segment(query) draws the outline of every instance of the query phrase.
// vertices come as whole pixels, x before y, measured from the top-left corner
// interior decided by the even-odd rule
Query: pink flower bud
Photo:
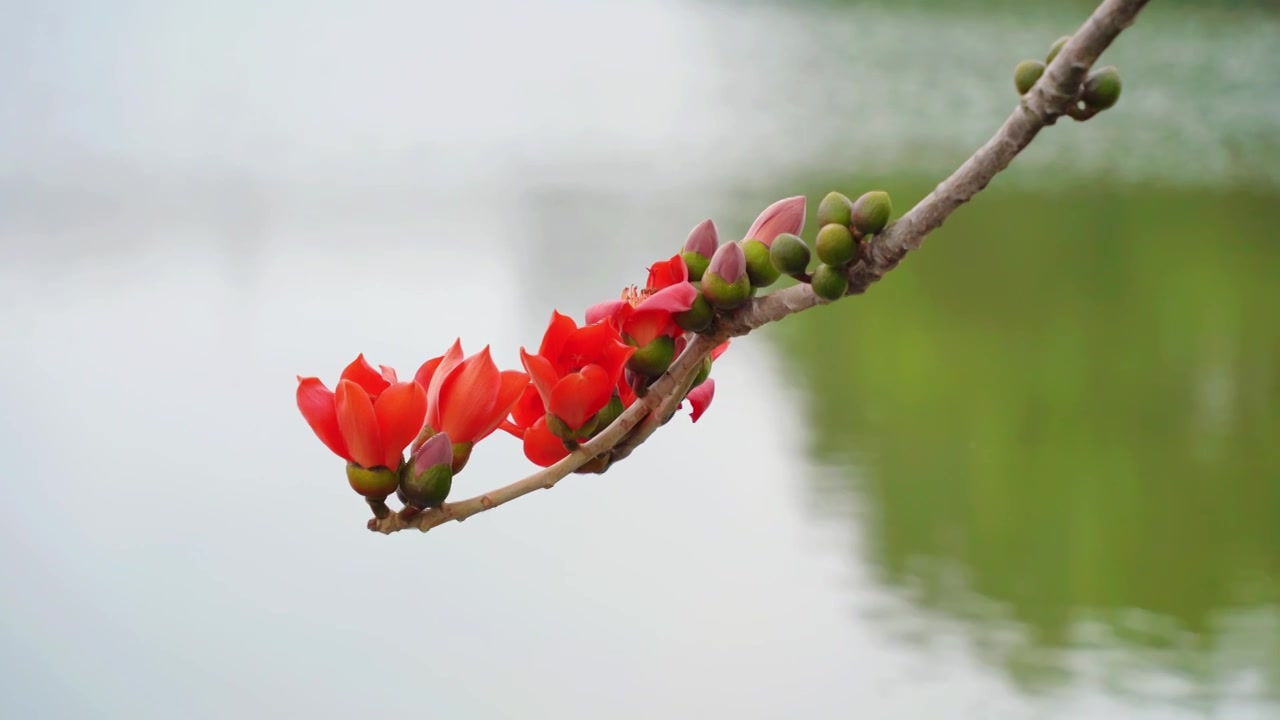
[[[799,235],[804,226],[806,210],[806,198],[802,196],[795,196],[777,201],[765,209],[754,222],[744,238],[758,240],[770,247],[777,236],[785,233]]]
[[[731,242],[720,246],[716,251],[711,260],[707,272],[716,274],[724,281],[728,283],[734,283],[746,273],[746,259],[741,247],[738,243]]]
[[[436,466],[443,465],[450,466],[453,462],[453,446],[447,433],[437,433],[424,442],[412,455],[413,469],[414,476],[420,475]]]
[[[697,253],[707,258],[711,258],[715,253],[719,243],[717,230],[712,220],[707,219],[695,227],[691,232],[683,247],[684,251]]]

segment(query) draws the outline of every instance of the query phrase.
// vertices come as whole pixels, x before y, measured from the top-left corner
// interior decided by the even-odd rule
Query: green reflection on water
[[[820,497],[850,495],[861,512],[854,521],[874,565],[891,586],[907,589],[924,606],[962,620],[981,648],[1015,621],[1021,640],[1012,647],[983,651],[1027,688],[1070,677],[1060,650],[1103,643],[1210,686],[1215,675],[1231,668],[1260,671],[1273,694],[1280,684],[1280,446],[1280,196],[1239,189],[1189,191],[1104,184],[1031,193],[999,180],[868,294],[791,318],[770,332],[806,402],[811,458],[836,472],[815,472]],[[927,192],[930,185],[882,181],[902,209]]]

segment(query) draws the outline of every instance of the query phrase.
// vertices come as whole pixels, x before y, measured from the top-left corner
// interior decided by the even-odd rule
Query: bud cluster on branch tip
[[[805,273],[811,258],[809,247],[797,235],[783,235],[776,238],[770,253],[771,262],[779,272],[810,283],[816,295],[827,300],[835,300],[844,295],[848,288],[847,272],[850,265],[860,258],[875,235],[884,230],[892,214],[892,205],[889,195],[882,191],[866,192],[855,201],[840,193],[832,191],[820,201],[817,213],[819,228],[815,238],[814,249],[820,263],[811,276]]]
[[[1090,73],[1081,89],[1079,99],[1083,107],[1067,112],[1075,119],[1084,120],[1115,105],[1119,98],[1122,84],[1116,67],[1108,66],[1095,70]],[[1025,60],[1017,64],[1014,71],[1014,83],[1019,96],[1028,93],[1045,72],[1048,65],[1054,61],[1071,38],[1063,35],[1054,42],[1043,62],[1031,59]]]

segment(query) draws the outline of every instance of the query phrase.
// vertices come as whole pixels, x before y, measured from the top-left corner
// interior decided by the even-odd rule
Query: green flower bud
[[[357,493],[368,498],[379,499],[384,499],[395,491],[399,480],[397,472],[383,466],[371,468],[365,468],[355,463],[348,463],[346,469],[349,484]]]
[[[892,205],[888,193],[881,191],[874,191],[863,194],[854,202],[852,213],[852,225],[863,235],[871,235],[878,234],[888,223],[892,210]]]
[[[1097,110],[1105,110],[1115,105],[1121,95],[1121,80],[1117,69],[1113,66],[1106,66],[1091,73],[1086,80],[1081,97],[1087,107]]]
[[[1015,87],[1019,95],[1026,95],[1044,73],[1046,67],[1045,63],[1035,60],[1024,60],[1015,66],[1014,79]]]
[[[846,196],[834,191],[827,194],[820,203],[817,213],[817,222],[819,227],[834,223],[847,226],[851,224],[852,201]]]
[[[656,377],[662,375],[668,368],[674,358],[675,346],[674,338],[664,335],[656,338],[643,347],[637,349],[627,362],[626,367],[635,373],[650,377]]]
[[[812,276],[811,285],[816,295],[826,300],[833,301],[843,297],[848,288],[848,282],[844,270],[821,263],[815,270]]]
[[[402,465],[400,472],[398,498],[407,505],[422,509],[436,507],[444,502],[451,488],[455,455],[448,434],[442,433],[431,437],[414,452],[410,461]]]
[[[1044,63],[1047,65],[1053,61],[1068,41],[1070,40],[1071,36],[1062,36],[1055,41],[1051,47],[1049,52]]]
[[[696,387],[704,382],[709,376],[712,368],[713,360],[709,357],[705,357],[703,362],[690,388]]]
[[[779,278],[779,271],[775,268],[770,260],[770,248],[764,243],[758,240],[750,239],[741,242],[746,262],[746,267],[749,280],[752,287],[766,287],[774,283]]]
[[[696,332],[701,332],[709,327],[714,316],[714,310],[700,291],[688,311],[675,313],[673,317],[679,327],[685,331]]]
[[[818,232],[815,243],[816,254],[821,262],[831,266],[842,266],[847,264],[855,258],[857,250],[857,245],[847,225],[829,224],[822,227]]]
[[[688,270],[689,280],[695,282],[701,279],[711,259],[695,251],[684,251],[680,254]]]
[[[718,248],[702,280],[702,292],[707,300],[714,308],[724,310],[736,308],[746,302],[751,296],[753,291],[747,271],[745,257],[740,243],[728,242]]]
[[[736,308],[746,302],[750,297],[752,288],[745,272],[736,282],[729,283],[712,271],[708,271],[703,277],[703,291],[709,303],[715,308],[724,310]]]
[[[810,261],[810,250],[806,243],[797,235],[786,233],[776,237],[770,249],[770,259],[774,266],[779,272],[792,276],[798,275],[805,272]]]

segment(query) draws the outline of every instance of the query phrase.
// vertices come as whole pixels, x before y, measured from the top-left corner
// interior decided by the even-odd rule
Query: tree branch
[[[1149,0],[1104,0],[1061,50],[1046,71],[993,136],[944,181],[902,217],[873,239],[867,253],[849,269],[849,294],[860,294],[894,268],[954,211],[975,196],[1033,140],[1040,130],[1066,115],[1081,117],[1080,90],[1086,75],[1099,56],[1134,19]],[[764,325],[826,302],[817,297],[808,284],[799,284],[756,299],[719,320],[709,332],[694,336],[667,372],[640,398],[608,427],[559,462],[518,481],[483,494],[409,516],[402,512],[369,520],[368,529],[387,534],[409,528],[425,531],[449,521],[460,521],[540,489],[549,488],[589,462],[605,456],[611,463],[623,459],[671,417],[709,353],[726,338],[744,335]]]

